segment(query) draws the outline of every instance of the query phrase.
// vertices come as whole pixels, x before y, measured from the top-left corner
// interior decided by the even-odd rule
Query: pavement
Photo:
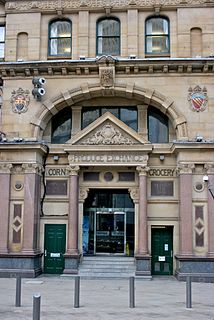
[[[79,307],[74,309],[74,278],[66,276],[45,276],[43,275],[34,279],[23,278],[21,282],[21,307],[15,307],[16,285],[16,278],[0,278],[0,319],[3,320],[66,320],[135,320],[135,319],[146,320],[156,319],[161,320],[183,320],[187,319],[202,320],[214,320],[214,283],[200,283],[196,282],[192,283],[192,308],[186,308],[186,283],[177,281],[174,277],[154,277],[151,281],[135,278],[135,307],[130,309],[129,286],[129,279],[94,279],[80,278],[80,294]],[[40,293],[41,297],[41,310],[40,318],[33,319],[33,295]]]

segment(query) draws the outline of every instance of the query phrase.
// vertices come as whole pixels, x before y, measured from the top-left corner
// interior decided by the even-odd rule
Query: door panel
[[[173,273],[173,228],[171,227],[168,227],[164,228],[152,228],[152,274],[155,275],[172,275]]]
[[[44,273],[59,274],[63,273],[64,267],[64,257],[65,249],[66,229],[66,225],[64,224],[46,224],[45,227],[45,232],[44,253]]]

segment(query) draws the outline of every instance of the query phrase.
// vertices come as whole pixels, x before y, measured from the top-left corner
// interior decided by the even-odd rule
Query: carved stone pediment
[[[146,143],[136,132],[109,112],[106,113],[87,127],[77,134],[70,139],[67,143],[75,145],[133,145]]]

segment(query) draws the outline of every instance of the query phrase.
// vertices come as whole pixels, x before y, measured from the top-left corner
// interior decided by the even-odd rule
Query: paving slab
[[[184,320],[188,319],[201,320],[214,320],[214,283],[192,283],[192,308],[186,308],[186,283],[177,281],[174,277],[153,278],[150,282],[139,278],[135,279],[135,308],[129,308],[129,279],[89,279],[85,278],[80,280],[80,308],[74,308],[74,277],[46,276],[40,276],[39,278],[33,279],[22,279],[22,284],[21,307],[15,307],[15,301],[16,279],[12,278],[0,278],[0,320],[28,320],[33,319],[32,315],[33,305],[33,295],[38,293],[41,294],[41,320],[112,320],[133,320],[137,319],[142,320],[149,320],[153,319],[166,320]]]

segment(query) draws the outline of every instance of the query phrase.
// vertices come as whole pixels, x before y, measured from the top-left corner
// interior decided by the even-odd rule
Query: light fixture
[[[162,153],[159,157],[160,161],[164,161],[165,157]]]
[[[80,55],[79,58],[79,60],[85,60],[85,56],[84,55]]]
[[[132,54],[130,54],[129,57],[129,59],[136,59],[136,55]]]
[[[53,158],[54,161],[58,161],[59,160],[59,156],[58,155],[54,155]]]
[[[196,138],[196,142],[203,142],[203,138],[204,140],[203,136],[197,135]]]

